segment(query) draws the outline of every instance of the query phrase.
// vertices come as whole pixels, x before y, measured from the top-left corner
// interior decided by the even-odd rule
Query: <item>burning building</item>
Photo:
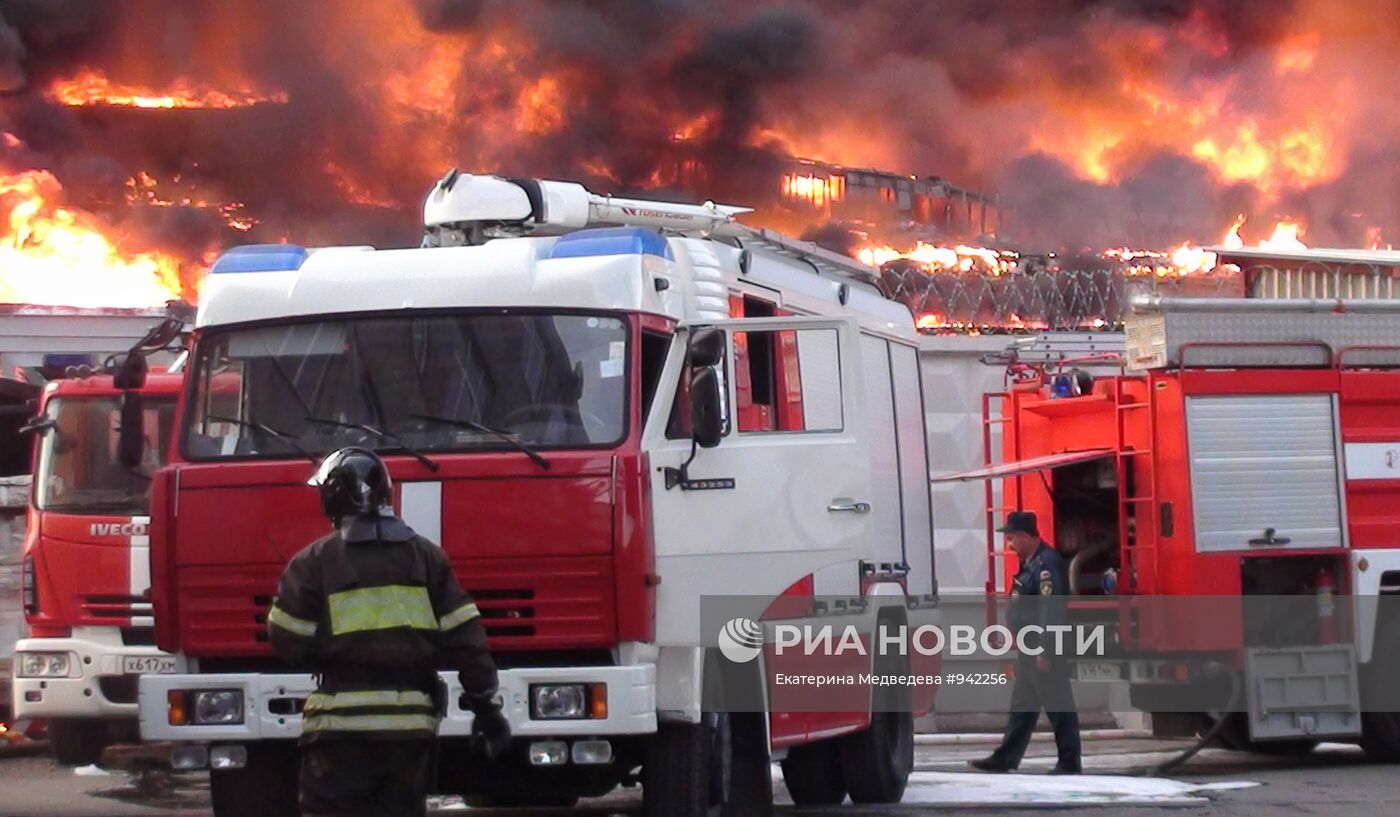
[[[1289,217],[1314,245],[1379,246],[1400,228],[1394,155],[1400,118],[1376,88],[1400,74],[1400,35],[1381,0],[1296,0],[1267,4],[1206,0],[1073,0],[988,7],[974,0],[927,4],[889,0],[853,5],[820,2],[631,3],[620,0],[401,0],[283,4],[236,0],[66,0],[54,3],[0,2],[0,300],[142,308],[175,296],[193,297],[210,258],[229,244],[256,242],[414,244],[422,194],[445,168],[574,179],[608,192],[729,201],[758,207],[760,222],[912,274],[986,273],[991,279],[1036,269],[1096,266],[1118,276],[1205,274],[1216,265],[1205,249],[1242,212],[1247,232]],[[859,169],[938,170],[944,179]],[[958,321],[929,305],[921,309],[930,323]]]

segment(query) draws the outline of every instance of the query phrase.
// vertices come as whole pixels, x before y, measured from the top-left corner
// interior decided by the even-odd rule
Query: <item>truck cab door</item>
[[[657,588],[656,639],[663,646],[713,643],[714,633],[700,633],[700,603],[705,597],[776,597],[810,576],[815,594],[857,596],[860,592],[859,562],[870,555],[871,510],[877,502],[898,500],[872,496],[858,328],[853,318],[783,317],[684,324],[673,342],[643,434],[643,446],[649,455],[656,571],[663,581]],[[714,367],[720,378],[722,430],[714,448],[697,447],[690,434],[691,339],[706,328],[720,331],[725,343]]]

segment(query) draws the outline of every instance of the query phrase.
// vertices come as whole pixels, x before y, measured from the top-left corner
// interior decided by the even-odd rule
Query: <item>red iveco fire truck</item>
[[[46,719],[52,752],[61,764],[93,764],[110,740],[136,738],[137,677],[144,672],[176,672],[182,661],[156,648],[151,604],[148,540],[151,477],[166,462],[182,375],[155,372],[140,390],[141,463],[122,463],[118,450],[124,395],[109,373],[50,381],[41,394],[37,417],[25,429],[41,436],[36,451],[22,570],[23,609],[30,636],[17,642],[14,659],[13,711],[19,719]]]
[[[1095,377],[1109,361],[1097,358],[1060,369],[1012,364],[1009,391],[985,397],[989,467],[940,479],[988,481],[989,595],[1005,591],[1013,569],[996,550],[991,524],[1010,509],[1037,511],[1043,533],[1067,558],[1078,620],[1107,622],[1114,634],[1109,655],[1077,663],[1080,679],[1128,682],[1135,707],[1151,712],[1159,734],[1193,734],[1206,725],[1234,748],[1283,753],[1310,751],[1319,740],[1359,741],[1376,758],[1400,761],[1400,718],[1392,692],[1400,665],[1400,620],[1389,606],[1400,586],[1400,305],[1393,301],[1141,297],[1128,321],[1126,367]]]
[[[483,613],[516,743],[507,755],[490,763],[470,752],[470,721],[453,673],[441,728],[438,789],[497,806],[560,805],[640,782],[648,815],[762,814],[771,809],[770,760],[780,760],[793,797],[803,804],[899,800],[912,765],[913,716],[931,707],[933,686],[919,687],[901,707],[874,707],[868,682],[855,705],[836,712],[721,708],[708,693],[720,676],[752,679],[769,657],[753,641],[764,608],[852,618],[866,635],[937,607],[917,333],[907,307],[881,296],[870,268],[818,247],[734,222],[740,208],[616,199],[593,195],[577,184],[453,173],[439,182],[427,201],[425,247],[403,250],[263,246],[232,250],[215,263],[201,295],[190,368],[169,466],[157,474],[152,511],[151,561],[158,644],[186,660],[189,672],[141,678],[142,738],[173,741],[176,768],[210,768],[214,811],[218,816],[294,814],[301,703],[315,685],[309,669],[284,666],[266,644],[266,618],[279,575],[292,555],[330,528],[307,481],[314,459],[343,445],[370,445],[384,453],[397,487],[397,510],[419,533],[443,545]],[[704,626],[706,599],[759,600],[753,617]],[[737,621],[735,650],[716,650],[721,628]]]

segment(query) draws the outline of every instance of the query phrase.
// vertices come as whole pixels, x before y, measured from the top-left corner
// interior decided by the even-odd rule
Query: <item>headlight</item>
[[[532,717],[536,719],[580,719],[589,717],[587,687],[583,684],[565,684],[563,685],[536,685],[531,687]]]
[[[16,661],[18,677],[43,678],[59,678],[68,676],[72,665],[71,656],[66,653],[26,653],[18,654]]]
[[[216,724],[238,724],[243,722],[243,692],[235,690],[215,690],[193,692],[193,714],[192,723],[201,725]]]

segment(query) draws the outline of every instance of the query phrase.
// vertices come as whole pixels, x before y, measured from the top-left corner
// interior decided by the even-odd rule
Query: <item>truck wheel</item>
[[[872,711],[870,727],[839,739],[841,767],[845,786],[855,804],[892,804],[900,802],[913,768],[914,744],[914,719],[912,711],[912,689],[902,685],[879,685],[872,690]],[[902,676],[908,673],[908,657],[886,656],[876,666],[876,674]]]
[[[853,802],[859,804],[891,804],[900,802],[913,768],[914,726],[912,712],[906,711],[873,712],[870,727],[840,739],[842,773],[845,785]]]
[[[772,813],[771,774],[766,738],[760,714],[727,715],[707,713],[699,724],[662,723],[652,740],[642,770],[643,812],[646,817],[763,817]]]
[[[1378,635],[1372,662],[1365,669],[1362,691],[1363,712],[1362,716],[1363,734],[1360,744],[1370,758],[1379,762],[1400,763],[1400,711],[1395,711],[1395,672],[1400,671],[1400,628],[1392,620],[1384,636]],[[1366,711],[1373,708],[1378,711]]]
[[[210,792],[214,817],[299,817],[300,812],[298,800],[300,757],[297,745],[289,740],[247,744],[247,764],[243,769],[210,770]]]
[[[1388,763],[1400,763],[1400,713],[1392,712],[1362,712],[1363,736],[1360,742],[1361,747],[1373,761]]]
[[[106,721],[94,719],[56,719],[48,721],[47,725],[51,754],[58,764],[70,766],[84,766],[97,763],[101,758],[103,751],[108,744],[108,730]]]
[[[802,807],[834,806],[844,802],[847,793],[841,770],[840,747],[836,741],[824,741],[792,747],[781,764],[785,784],[795,805]]]
[[[731,736],[730,785],[723,802],[721,813],[726,817],[766,817],[772,813],[772,766],[766,726],[766,713],[734,713],[727,716]]]

